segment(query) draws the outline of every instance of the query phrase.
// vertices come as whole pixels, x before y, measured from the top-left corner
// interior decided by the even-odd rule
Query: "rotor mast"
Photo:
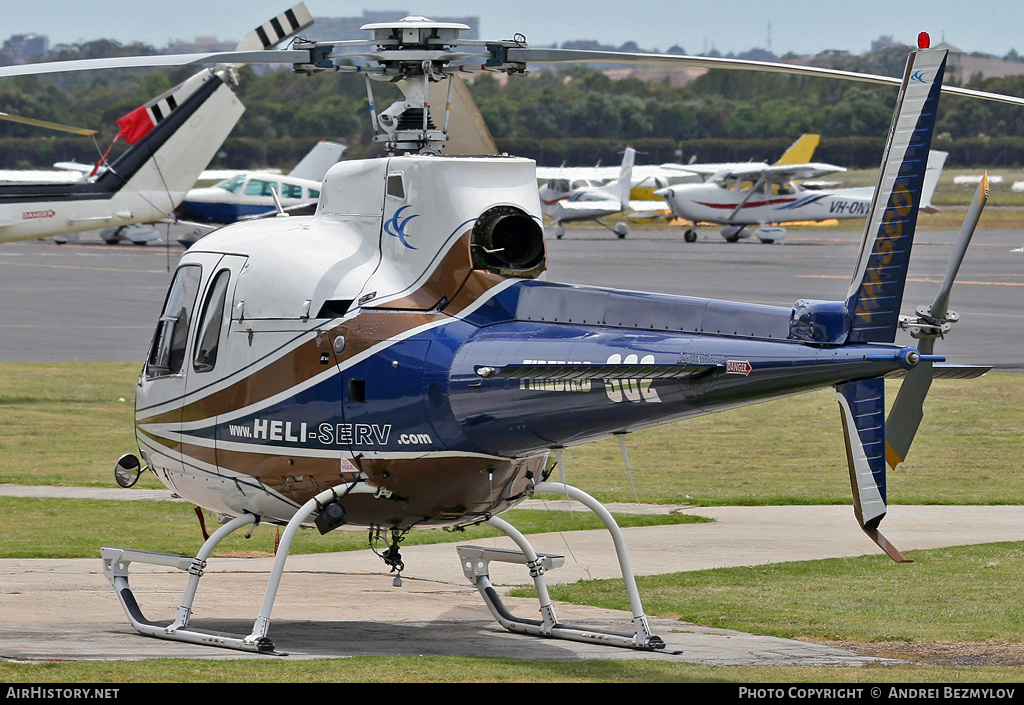
[[[447,103],[444,126],[439,130],[432,120],[428,96],[430,83],[449,80],[449,104],[451,91],[451,74],[444,72],[450,63],[468,57],[451,51],[459,42],[459,31],[470,29],[466,24],[435,22],[419,16],[411,16],[393,23],[366,24],[361,28],[372,32],[377,51],[358,55],[381,65],[382,71],[364,73],[374,129],[373,142],[383,143],[389,154],[403,151],[438,154],[447,140]],[[396,102],[382,112],[376,112],[373,94],[373,81],[394,83],[402,92],[405,99]]]

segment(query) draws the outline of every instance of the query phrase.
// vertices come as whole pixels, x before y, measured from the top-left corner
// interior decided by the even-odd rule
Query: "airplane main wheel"
[[[697,238],[697,234],[695,230],[691,229],[684,232],[684,241],[687,243],[691,243],[696,242]]]
[[[564,226],[558,225],[554,228],[554,232],[557,239],[562,239],[563,236],[565,232]]]
[[[738,234],[732,234],[734,235],[723,236],[727,243],[734,243],[738,242],[740,238]]]
[[[615,225],[614,230],[619,239],[623,239],[627,236],[629,231],[628,224],[621,222]]]

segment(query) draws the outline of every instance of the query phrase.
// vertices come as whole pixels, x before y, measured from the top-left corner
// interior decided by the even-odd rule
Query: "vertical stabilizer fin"
[[[623,210],[629,209],[630,198],[632,187],[632,170],[634,165],[636,152],[632,147],[627,146],[624,151],[622,163],[621,163],[619,176],[615,184],[615,193],[619,200]]]
[[[775,164],[778,165],[786,165],[803,164],[811,162],[814,154],[820,142],[820,135],[814,134],[803,134],[787,149]]]
[[[946,160],[948,156],[948,152],[935,150],[931,150],[929,156],[925,175],[923,185],[921,204],[921,208],[931,211],[937,210],[932,205],[932,199],[934,194]]]
[[[851,319],[850,342],[894,342],[896,330],[923,187],[947,51],[922,49],[914,52],[909,57],[887,143],[858,261],[847,297],[847,306]]]

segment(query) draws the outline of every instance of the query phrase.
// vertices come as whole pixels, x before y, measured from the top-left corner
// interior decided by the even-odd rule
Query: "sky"
[[[588,39],[616,47],[633,40],[641,49],[665,51],[676,44],[693,55],[714,49],[725,54],[766,47],[779,56],[789,52],[806,55],[832,49],[862,54],[878,36],[889,35],[896,41],[912,46],[921,30],[931,33],[933,45],[945,41],[966,52],[978,51],[1003,56],[1012,48],[1024,54],[1024,14],[1019,0],[723,0],[644,0],[635,4],[616,0],[513,0],[506,2],[447,0],[362,0],[304,0],[313,17],[361,17],[363,9],[395,10],[396,18],[406,13],[427,16],[479,16],[481,38],[502,39],[521,32],[533,46],[560,44],[567,40]],[[38,33],[48,35],[51,45],[106,38],[128,43],[137,40],[160,48],[173,41],[213,35],[220,40],[234,40],[291,5],[295,0],[91,0],[35,0],[31,2],[4,2],[2,40],[12,34]]]

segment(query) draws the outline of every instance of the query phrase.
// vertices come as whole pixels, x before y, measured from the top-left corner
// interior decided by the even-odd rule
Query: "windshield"
[[[239,193],[242,186],[245,182],[246,178],[244,174],[240,174],[215,184],[215,187],[223,189],[231,193]]]

